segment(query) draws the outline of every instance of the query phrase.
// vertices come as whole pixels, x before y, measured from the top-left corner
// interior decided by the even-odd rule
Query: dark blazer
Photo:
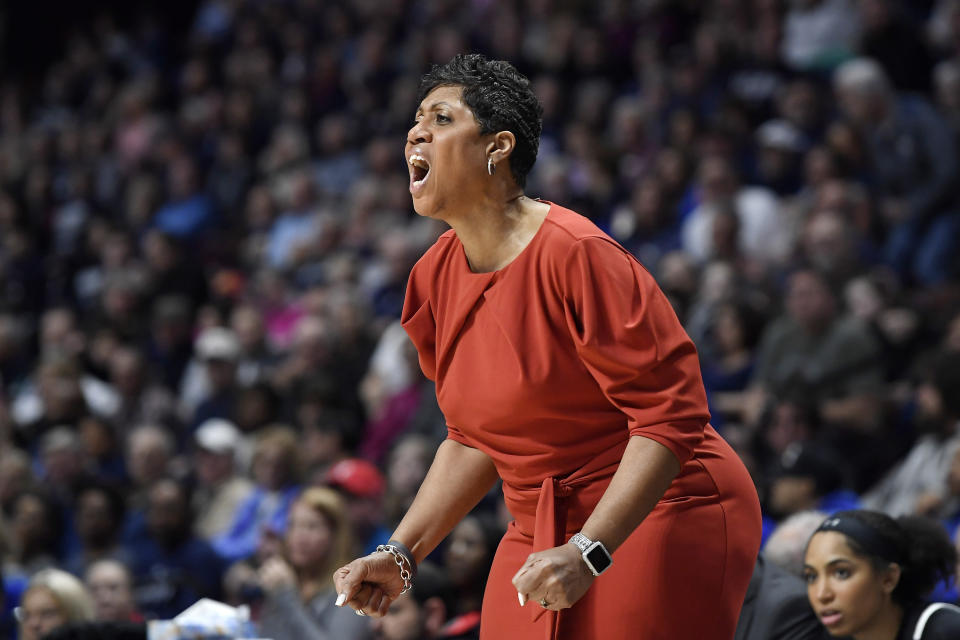
[[[735,634],[734,640],[824,640],[830,637],[814,613],[809,603],[805,586],[802,580],[774,564],[766,562],[761,554],[758,559],[747,591]]]

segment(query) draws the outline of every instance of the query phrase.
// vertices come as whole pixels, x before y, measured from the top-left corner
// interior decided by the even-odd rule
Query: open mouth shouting
[[[410,190],[411,194],[415,195],[421,190],[429,175],[430,171],[430,166],[428,161],[421,155],[417,153],[413,153],[408,158],[408,166],[410,173]]]

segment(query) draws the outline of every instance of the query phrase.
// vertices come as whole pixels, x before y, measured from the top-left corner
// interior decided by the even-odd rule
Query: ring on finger
[[[356,610],[355,611],[356,615],[361,616],[366,616],[366,614],[362,609],[358,609]]]
[[[545,600],[543,598],[539,600],[539,603],[542,607],[547,608],[550,606],[550,603]]]

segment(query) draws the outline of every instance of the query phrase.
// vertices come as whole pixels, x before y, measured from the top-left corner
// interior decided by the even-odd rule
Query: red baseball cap
[[[383,493],[385,486],[384,477],[377,467],[368,461],[360,458],[350,458],[336,463],[328,470],[324,479],[325,484],[332,487],[342,489],[357,497],[380,497]]]

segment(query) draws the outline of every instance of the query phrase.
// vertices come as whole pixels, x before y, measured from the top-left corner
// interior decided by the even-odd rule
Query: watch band
[[[593,542],[593,541],[588,538],[584,535],[579,532],[570,537],[569,543],[573,544],[580,549],[581,553],[586,551]]]

